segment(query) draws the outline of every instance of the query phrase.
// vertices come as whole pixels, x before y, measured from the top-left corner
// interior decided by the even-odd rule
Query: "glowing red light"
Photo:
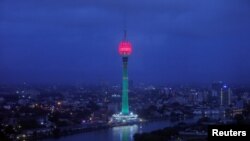
[[[121,41],[119,45],[119,49],[118,50],[120,55],[130,55],[132,52],[132,46],[130,42],[128,41]]]

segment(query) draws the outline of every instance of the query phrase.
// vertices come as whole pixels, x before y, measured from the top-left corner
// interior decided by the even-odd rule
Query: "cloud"
[[[250,70],[249,61],[243,64],[238,64],[243,60],[245,61],[248,55],[249,48],[250,16],[250,2],[246,0],[161,0],[154,1],[150,0],[35,0],[2,0],[0,3],[0,54],[1,58],[0,65],[5,67],[0,71],[9,72],[23,72],[19,75],[29,76],[25,70],[31,70],[39,72],[45,76],[54,74],[61,71],[66,72],[77,80],[76,75],[83,71],[85,75],[96,77],[95,74],[102,74],[101,70],[107,65],[106,70],[103,74],[108,79],[112,79],[112,74],[116,72],[120,64],[117,53],[117,44],[122,38],[122,32],[124,25],[124,17],[126,17],[129,38],[132,42],[134,46],[134,55],[131,56],[131,69],[138,70],[134,77],[141,75],[145,76],[150,75],[157,81],[161,81],[159,77],[167,75],[172,79],[165,80],[174,81],[174,77],[186,71],[183,81],[201,80],[199,75],[204,74],[215,73],[212,78],[208,76],[204,76],[204,80],[219,79],[238,74],[247,74],[242,70]]]

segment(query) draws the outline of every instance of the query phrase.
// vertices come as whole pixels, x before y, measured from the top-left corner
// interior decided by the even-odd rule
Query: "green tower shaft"
[[[128,115],[129,113],[128,95],[128,73],[127,68],[128,60],[128,56],[124,56],[122,57],[123,65],[123,71],[122,86],[122,114],[124,115]]]

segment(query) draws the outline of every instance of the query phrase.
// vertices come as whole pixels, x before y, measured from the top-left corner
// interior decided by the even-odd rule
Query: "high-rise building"
[[[221,81],[216,82],[212,83],[212,97],[218,97],[220,94],[221,88],[223,87],[224,83]]]
[[[232,92],[231,88],[230,88],[226,85],[225,85],[221,88],[220,95],[220,106],[226,107],[230,105],[231,104],[231,100]]]
[[[225,84],[221,81],[216,81],[218,82],[214,82],[212,83],[211,92],[208,99],[209,103],[213,104],[215,106],[221,106],[221,91]]]

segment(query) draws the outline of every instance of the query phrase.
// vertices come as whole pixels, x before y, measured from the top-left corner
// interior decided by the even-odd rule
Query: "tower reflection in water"
[[[138,132],[138,125],[129,125],[131,126],[127,126],[115,127],[113,129],[113,133],[117,135],[118,134],[119,134],[119,138],[120,140],[118,141],[133,141],[133,135]]]

